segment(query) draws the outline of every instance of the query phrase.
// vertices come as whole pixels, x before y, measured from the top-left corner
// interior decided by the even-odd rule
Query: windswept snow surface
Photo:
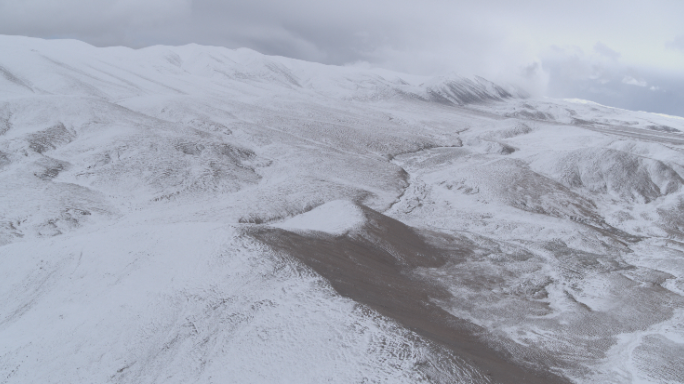
[[[447,76],[424,78],[382,70],[330,66],[216,47],[96,48],[77,41],[0,36],[0,383],[323,383],[684,383],[684,118],[627,111],[576,100],[533,99],[484,79]]]
[[[319,231],[334,235],[342,235],[356,228],[363,226],[366,220],[362,210],[351,201],[338,200],[326,203],[310,211],[291,218],[281,223],[274,224],[273,226],[291,231]]]

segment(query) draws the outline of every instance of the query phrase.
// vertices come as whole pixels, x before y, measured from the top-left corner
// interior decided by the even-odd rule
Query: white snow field
[[[684,118],[615,109],[580,100],[537,99],[479,78],[443,77],[423,78],[377,69],[330,66],[216,47],[96,48],[77,41],[0,36],[0,383],[684,383]]]
[[[363,227],[366,222],[365,217],[362,210],[351,201],[339,200],[328,202],[315,208],[311,211],[300,214],[288,219],[281,223],[270,224],[271,226],[284,229],[290,231],[299,231],[303,232],[312,231],[319,231],[334,235],[340,236],[345,234],[354,229]]]

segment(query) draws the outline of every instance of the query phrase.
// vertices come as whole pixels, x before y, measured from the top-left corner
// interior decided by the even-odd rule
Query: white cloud
[[[621,54],[612,49],[606,45],[600,42],[598,42],[594,47],[594,51],[601,55],[602,55],[609,58],[613,60],[617,60],[620,58]]]
[[[642,80],[638,80],[633,77],[629,76],[626,76],[622,79],[622,83],[629,85],[637,86],[641,87],[645,87],[649,84],[646,81]]]

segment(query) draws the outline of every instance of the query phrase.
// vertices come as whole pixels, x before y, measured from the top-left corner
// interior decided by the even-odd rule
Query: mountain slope
[[[505,383],[524,382],[684,382],[680,361],[684,312],[684,191],[684,119],[615,109],[576,100],[534,99],[480,78],[441,77],[424,78],[375,69],[330,66],[216,47],[96,48],[80,42],[0,36],[0,340],[0,377],[7,383],[40,382],[282,382]]]

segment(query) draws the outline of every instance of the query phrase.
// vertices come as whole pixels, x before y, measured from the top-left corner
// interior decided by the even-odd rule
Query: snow
[[[447,76],[432,79],[359,66],[336,67],[218,47],[96,48],[80,42],[0,35],[0,378],[7,383],[340,382],[490,382],[487,369],[459,358],[459,350],[379,312],[360,298],[343,297],[332,285],[285,245],[334,244],[342,256],[363,249],[366,261],[399,260],[397,273],[426,285],[425,298],[449,316],[470,322],[488,348],[505,351],[511,362],[532,372],[537,366],[578,383],[641,383],[682,382],[684,259],[684,119],[612,108],[585,101],[524,98],[484,79]],[[406,294],[391,283],[383,293]],[[431,260],[413,268],[411,256]]]
[[[272,224],[272,226],[292,231],[318,231],[337,236],[341,236],[348,232],[363,226],[366,220],[363,211],[351,201],[341,200],[328,202],[310,211],[293,217],[281,223]]]
[[[180,383],[191,381],[256,383],[279,382],[317,383],[322,381],[349,382],[366,380],[411,383],[418,379],[412,369],[428,351],[410,339],[410,335],[387,319],[365,317],[352,300],[341,298],[318,276],[296,270],[284,260],[266,257],[256,244],[243,237],[232,227],[217,223],[134,225],[122,223],[106,230],[66,239],[49,239],[28,243],[17,243],[3,247],[3,263],[14,267],[2,270],[0,290],[3,306],[1,368],[6,378],[13,382],[73,383],[86,382],[147,383],[153,382]],[[380,351],[369,356],[367,350]]]

